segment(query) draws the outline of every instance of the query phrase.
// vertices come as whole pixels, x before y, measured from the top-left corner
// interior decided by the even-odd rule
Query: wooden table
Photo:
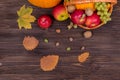
[[[23,5],[29,6],[30,4],[26,1],[28,0],[0,0],[0,80],[120,80],[120,0],[118,0],[118,4],[114,7],[114,10],[112,16],[112,21],[98,29],[94,30],[93,31],[93,37],[89,39],[85,39],[82,35],[82,33],[86,30],[84,30],[80,28],[68,30],[66,26],[69,24],[70,20],[65,21],[63,22],[53,21],[52,27],[47,30],[43,30],[39,28],[36,22],[32,24],[33,28],[34,29],[28,30],[24,30],[26,29],[19,30],[16,21],[18,17],[17,16],[16,11]],[[54,70],[50,72],[45,72],[40,69],[39,64],[39,60],[42,56],[46,55],[50,55],[51,54],[55,54],[60,55],[60,59],[58,65],[55,70]],[[26,51],[23,46],[22,44],[23,38],[26,36],[35,36],[40,42],[40,44],[35,50],[31,51]],[[40,15],[45,14],[51,14],[52,9],[43,9],[32,6],[34,8],[33,15],[37,17],[37,19]],[[88,60],[85,63],[81,64],[77,61],[77,56],[83,52],[85,51],[89,51],[90,52],[90,56]],[[58,28],[62,29],[61,30],[61,34],[57,34],[54,30]],[[44,38],[48,38],[49,39],[49,43],[47,44],[43,42]],[[60,42],[60,46],[58,47],[55,46],[55,42]],[[67,46],[72,48],[72,50],[70,51],[66,51]],[[73,42],[68,41],[70,36],[74,39]],[[86,49],[82,51],[80,49],[83,45]]]

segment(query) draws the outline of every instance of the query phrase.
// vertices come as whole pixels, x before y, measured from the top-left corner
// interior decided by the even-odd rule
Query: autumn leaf
[[[50,55],[46,56],[43,56],[40,60],[40,66],[43,71],[51,71],[55,69],[58,63],[59,59],[59,55]]]
[[[32,29],[31,22],[33,22],[37,19],[35,17],[31,15],[33,11],[34,10],[30,7],[28,7],[26,8],[24,4],[20,9],[20,10],[17,11],[18,19],[17,20],[19,28],[20,29],[24,28],[27,29]]]
[[[89,52],[85,52],[81,54],[78,56],[78,61],[82,63],[86,61],[90,54]]]

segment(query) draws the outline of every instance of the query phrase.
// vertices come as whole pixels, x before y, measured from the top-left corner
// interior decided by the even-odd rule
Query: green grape
[[[101,5],[98,7],[102,8],[104,6]]]
[[[110,20],[108,19],[105,20],[106,22]]]
[[[101,12],[98,11],[97,14],[100,15],[101,15]]]
[[[108,12],[105,11],[104,14],[107,15],[108,15]]]
[[[103,21],[104,20],[107,18],[103,17]]]
[[[103,5],[104,10],[107,6],[108,5]]]
[[[106,20],[103,21],[106,25],[107,21]]]
[[[111,16],[111,13],[107,13],[108,16]]]
[[[101,11],[104,11],[104,6],[101,6]]]
[[[97,4],[101,4],[101,2],[97,2]]]
[[[101,21],[103,18],[104,17],[100,17]]]
[[[97,11],[98,16],[99,15],[102,22],[106,23],[111,20],[110,15],[112,14],[108,12],[107,5],[109,3],[103,2],[97,2],[96,4],[95,2],[95,7]]]
[[[101,16],[104,14],[102,12],[98,12],[100,13],[100,17]]]
[[[97,10],[100,10],[100,7],[97,7]]]
[[[111,21],[111,18],[108,18],[108,21]]]
[[[105,9],[103,10],[108,12],[108,9],[107,8],[103,8]]]
[[[108,23],[106,22],[108,21],[104,21],[104,24]]]
[[[95,5],[99,5],[98,1],[97,3],[96,1]]]
[[[104,15],[104,13],[100,13],[102,14],[99,16],[103,17]]]
[[[95,8],[99,7],[97,6],[99,5],[95,5]]]
[[[106,3],[104,2],[102,2],[102,5],[106,5]]]
[[[111,16],[107,15],[105,16],[108,18]]]
[[[98,2],[100,4],[103,2]]]

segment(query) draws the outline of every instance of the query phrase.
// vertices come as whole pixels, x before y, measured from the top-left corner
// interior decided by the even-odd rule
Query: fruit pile
[[[85,29],[95,29],[99,27],[103,24],[105,24],[112,19],[111,18],[111,16],[110,18],[112,11],[112,7],[113,7],[111,3],[109,2],[91,2],[83,3],[71,2],[75,0],[64,0],[64,5],[65,5],[68,12],[73,23],[76,24]],[[79,0],[78,2],[80,2]],[[67,4],[68,3],[70,4]]]

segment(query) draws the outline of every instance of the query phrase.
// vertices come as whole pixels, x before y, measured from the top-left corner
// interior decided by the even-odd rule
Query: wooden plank
[[[120,26],[119,28],[120,22],[120,18],[119,14],[120,10],[120,0],[118,0],[118,4],[116,5],[115,5],[112,16],[112,21],[98,29],[94,30],[93,31],[93,37],[90,39],[85,39],[82,34],[85,30],[81,29],[81,28],[69,30],[67,30],[67,25],[69,24],[70,20],[65,21],[63,22],[53,21],[52,27],[47,30],[44,30],[40,29],[36,23],[32,23],[33,29],[31,30],[23,30],[25,29],[19,30],[18,28],[16,20],[17,20],[17,16],[16,11],[23,5],[31,6],[34,8],[33,15],[34,15],[38,18],[39,16],[43,14],[47,14],[51,15],[52,8],[50,9],[43,9],[33,6],[26,1],[28,0],[0,0],[0,64],[1,62],[0,69],[0,80],[120,80],[120,75],[119,77],[120,71]],[[50,55],[51,54],[55,54],[60,55],[60,59],[56,69],[50,72],[43,72],[40,68],[39,64],[39,60],[42,56],[46,55]],[[31,51],[26,51],[23,46],[22,43],[24,36],[29,36],[27,35],[34,36],[40,41],[40,44],[35,50]],[[86,62],[82,64],[80,64],[77,60],[77,56],[83,52],[84,51],[88,51],[90,52],[90,56]],[[58,28],[62,29],[60,34],[56,34],[55,29],[57,29]],[[49,43],[48,44],[44,43],[44,38],[48,38],[49,39]],[[60,42],[60,46],[58,47],[55,46],[55,42]],[[72,48],[72,50],[70,51],[66,51],[67,46]],[[73,42],[69,42],[69,37],[73,37]],[[85,50],[81,51],[80,48],[85,45]]]

